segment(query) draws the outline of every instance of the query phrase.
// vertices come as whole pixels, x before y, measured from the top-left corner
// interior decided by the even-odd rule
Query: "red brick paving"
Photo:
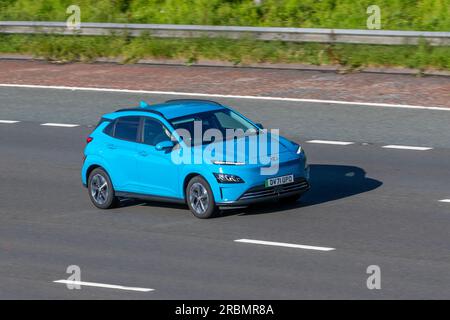
[[[142,65],[92,64],[75,63],[71,64],[53,64],[41,61],[25,61],[3,60],[0,64],[0,83],[73,86],[187,92],[244,95],[254,95],[297,98],[405,104],[443,107],[450,107],[450,77],[433,76],[419,77],[411,75],[376,74],[368,73],[339,74],[332,72],[237,68]]]

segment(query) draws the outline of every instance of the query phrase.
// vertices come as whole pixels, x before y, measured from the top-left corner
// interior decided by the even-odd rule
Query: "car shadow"
[[[355,166],[335,165],[313,164],[310,167],[310,179],[311,189],[302,196],[301,199],[294,203],[283,203],[283,201],[266,202],[253,205],[247,208],[233,209],[228,209],[224,210],[216,218],[233,215],[251,215],[278,212],[298,208],[312,206],[349,197],[376,189],[382,185],[381,181],[367,177],[364,169]],[[153,202],[131,199],[122,199],[119,207],[138,206],[140,205],[152,207],[183,209],[188,209],[187,205],[181,204],[175,204],[160,202]]]
[[[367,177],[364,169],[355,166],[335,165],[313,164],[310,167],[310,179],[311,189],[302,196],[301,199],[294,203],[284,203],[281,201],[268,202],[254,205],[247,208],[240,209],[224,210],[221,216],[236,215],[248,215],[269,213],[316,205],[349,197],[376,189],[382,185],[381,181]]]
[[[121,198],[120,200],[120,204],[117,208],[123,208],[135,206],[142,206],[160,208],[186,209],[188,210],[188,206],[186,204],[172,203],[168,202],[152,201],[143,200],[139,199],[125,198]]]

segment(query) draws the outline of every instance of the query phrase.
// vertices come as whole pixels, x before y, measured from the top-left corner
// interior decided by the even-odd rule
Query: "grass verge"
[[[316,65],[339,65],[348,69],[357,69],[363,67],[405,67],[423,70],[427,69],[450,70],[450,47],[431,47],[424,42],[416,46],[397,46],[342,44],[292,43],[243,39],[239,40],[202,38],[198,39],[166,39],[156,38],[146,35],[136,38],[118,35],[105,37],[42,35],[0,35],[0,53],[30,54],[36,57],[40,57],[53,61],[71,62],[76,61],[89,62],[99,58],[118,58],[124,63],[133,63],[145,58],[170,59],[184,60],[187,64],[202,60],[216,60],[230,62],[236,65],[243,65],[253,63],[296,63]]]

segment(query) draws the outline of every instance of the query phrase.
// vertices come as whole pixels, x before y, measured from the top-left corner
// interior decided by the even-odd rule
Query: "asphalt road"
[[[266,126],[281,128],[281,133],[304,143],[311,164],[313,189],[298,203],[290,206],[275,204],[228,212],[212,220],[197,220],[184,206],[128,202],[123,207],[108,211],[96,210],[91,204],[79,176],[85,138],[102,113],[132,105],[143,98],[152,103],[173,97],[128,94],[29,89],[0,88],[0,120],[20,120],[20,123],[0,124],[0,298],[9,299],[325,299],[450,298],[450,204],[438,200],[450,198],[450,112],[271,102],[230,99],[224,101]],[[83,281],[155,289],[149,293],[83,286],[81,290],[71,290],[52,281],[69,278],[66,269],[70,265],[79,265]],[[336,248],[329,252],[239,243],[233,241],[242,238]],[[375,264],[381,268],[381,290],[368,290],[366,268]],[[310,139],[342,140],[356,142],[352,145],[306,144]],[[432,147],[427,151],[384,149],[389,144]],[[48,127],[39,125],[46,122],[81,124],[74,128]]]

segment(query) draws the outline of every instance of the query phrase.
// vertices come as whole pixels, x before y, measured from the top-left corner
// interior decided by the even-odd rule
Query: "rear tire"
[[[101,168],[95,168],[90,174],[88,180],[88,192],[93,205],[100,209],[109,209],[118,206],[119,202],[118,198],[115,196],[115,192],[110,178],[106,171]]]
[[[187,186],[185,191],[186,197],[186,201],[190,210],[195,217],[202,219],[207,219],[213,217],[218,211],[211,188],[206,180],[200,176],[196,176],[190,180]]]

